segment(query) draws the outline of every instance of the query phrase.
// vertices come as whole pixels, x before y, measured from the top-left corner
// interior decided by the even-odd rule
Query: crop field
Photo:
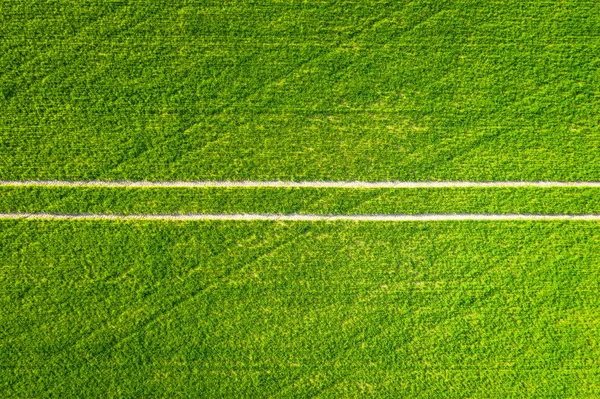
[[[583,222],[310,223],[234,222],[155,223],[3,221],[0,226],[0,258],[4,272],[0,312],[3,322],[3,392],[20,396],[146,397],[532,397],[597,396],[600,360],[600,270],[596,265],[600,246],[600,225]]]
[[[104,188],[49,188],[31,187],[13,188],[0,186],[0,213],[20,212],[27,213],[94,214],[98,213],[117,214],[236,214],[247,213],[270,214],[328,214],[332,215],[373,214],[425,214],[429,213],[456,214],[600,214],[600,188],[576,188],[554,189],[543,188],[491,189],[369,189],[365,190],[343,189],[266,189],[262,188],[234,189],[126,189]]]
[[[600,0],[245,0],[47,0],[5,0],[0,2],[0,398],[600,398]]]
[[[44,179],[225,180],[600,180],[598,125],[600,74],[600,3],[596,0],[469,0],[327,1],[147,0],[137,1],[5,0],[0,3],[0,129],[0,180]]]

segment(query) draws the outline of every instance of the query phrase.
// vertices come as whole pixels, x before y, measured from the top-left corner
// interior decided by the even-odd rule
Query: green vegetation
[[[217,213],[338,214],[409,214],[432,213],[512,213],[535,214],[589,214],[600,213],[600,188],[441,188],[397,189],[251,188],[122,188],[56,187],[52,188],[36,187],[0,187],[0,213],[21,212],[135,214]]]
[[[594,397],[599,395],[600,274],[596,259],[600,248],[600,224],[587,222],[290,223],[262,222],[200,222],[186,223],[1,221],[0,228],[0,359],[2,367],[1,397],[224,397],[247,398],[276,397],[405,397],[410,398],[503,397]]]
[[[484,0],[350,1],[152,0],[111,2],[3,0],[0,9],[0,179],[132,179],[137,180],[194,179],[427,180],[600,180],[598,126],[600,74],[600,3],[596,0],[537,1],[506,0],[501,2]]]
[[[529,1],[449,0],[203,0],[69,1],[4,0],[0,2],[0,180],[435,180],[600,180],[600,2],[596,0]],[[0,398],[76,397],[95,398],[207,397],[212,398],[316,397],[443,398],[600,397],[600,361],[600,224],[593,222],[447,222],[405,223],[297,222],[165,222],[0,220]],[[264,188],[161,189],[0,187],[0,212],[111,213],[295,213],[342,214],[487,213],[600,214],[598,188],[302,189]]]

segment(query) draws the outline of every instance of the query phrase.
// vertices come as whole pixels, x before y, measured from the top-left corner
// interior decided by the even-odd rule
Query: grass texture
[[[599,102],[600,72],[600,3],[595,0],[535,1],[444,0],[390,1],[238,1],[141,0],[120,2],[4,0],[0,4],[0,179],[141,179],[368,180],[600,180]]]
[[[0,2],[0,180],[465,180],[600,180],[600,2],[593,0],[535,1],[433,0],[398,1],[236,0],[139,0],[135,1],[5,0]],[[600,275],[597,258],[600,248],[600,224],[592,222],[428,222],[424,223],[71,221],[0,220],[0,398],[72,397],[196,397],[441,398],[600,397]],[[318,213],[322,214],[461,213],[600,213],[599,190],[582,188],[406,189],[152,189],[4,187],[0,189],[0,212],[113,213]]]
[[[600,395],[599,345],[600,313],[598,254],[600,250],[600,224],[587,222],[286,223],[278,222],[85,222],[1,221],[0,226],[0,387],[1,397],[225,397],[248,398],[276,397],[361,398],[367,397],[448,398],[594,397]]]
[[[600,214],[600,188],[444,188],[392,189],[286,188],[100,188],[78,187],[0,187],[0,213],[31,212],[78,214],[92,213],[111,214],[260,213],[266,214],[409,214],[450,213],[591,214]]]

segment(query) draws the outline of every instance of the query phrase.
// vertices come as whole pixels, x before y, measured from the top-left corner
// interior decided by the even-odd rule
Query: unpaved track
[[[0,219],[14,219],[53,220],[146,220],[179,221],[221,220],[244,221],[361,221],[384,222],[421,221],[460,221],[464,220],[483,221],[542,220],[575,220],[600,221],[600,214],[572,215],[511,214],[429,214],[407,215],[317,215],[287,214],[283,215],[273,214],[140,214],[124,215],[102,214],[62,214],[40,213],[0,213]]]
[[[600,187],[600,182],[569,182],[547,181],[535,181],[527,182],[523,181],[487,182],[455,181],[435,182],[408,182],[400,181],[378,182],[344,181],[302,181],[298,182],[284,181],[159,181],[153,182],[147,181],[41,181],[0,181],[0,187],[99,187],[150,188],[197,188],[220,187],[226,188],[245,187],[314,188],[430,188],[484,187]]]
[[[398,214],[329,215],[289,214],[135,214],[127,215],[105,214],[63,214],[41,213],[0,213],[0,219],[70,220],[154,220],[177,221],[212,220],[227,220],[250,221],[256,220],[275,221],[423,221],[452,221],[469,220],[492,221],[525,220],[600,220],[600,214],[567,215],[553,214],[418,214],[414,215]],[[600,187],[600,182],[557,182],[549,181],[527,182],[514,181],[496,182],[474,182],[458,181],[436,182],[403,182],[399,181],[383,182],[307,181],[297,182],[275,181],[162,181],[158,182],[142,181],[54,181],[0,181],[0,187],[99,187],[148,188],[207,188],[212,187],[233,188],[237,187],[312,188],[347,188],[352,189],[385,188],[443,188],[476,187]]]

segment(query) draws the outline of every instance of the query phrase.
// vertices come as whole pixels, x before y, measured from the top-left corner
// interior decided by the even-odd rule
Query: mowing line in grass
[[[592,181],[480,181],[432,181],[426,182],[392,181],[371,182],[359,181],[235,181],[63,181],[53,180],[47,181],[29,180],[27,181],[0,181],[0,186],[11,187],[32,187],[36,186],[47,187],[129,187],[158,188],[162,187],[171,188],[198,188],[221,187],[229,188],[244,187],[315,188],[434,188],[489,187],[600,187],[600,182]]]
[[[516,220],[600,220],[600,214],[565,215],[551,214],[427,214],[405,215],[327,215],[293,214],[160,214],[138,214],[126,215],[104,214],[62,214],[40,213],[1,213],[0,219],[28,219],[51,220],[150,220],[173,221],[218,220],[263,221],[371,221],[375,222],[382,221],[453,221],[470,220],[493,221]]]

